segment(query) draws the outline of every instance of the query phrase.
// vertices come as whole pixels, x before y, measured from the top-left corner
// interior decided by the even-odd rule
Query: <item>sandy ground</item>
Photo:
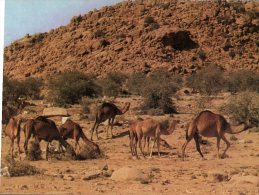
[[[44,173],[33,176],[11,177],[0,177],[0,193],[10,194],[14,193],[53,194],[200,194],[235,194],[239,195],[248,194],[259,194],[259,133],[250,132],[245,132],[235,135],[237,141],[231,141],[231,146],[225,159],[217,159],[216,154],[216,138],[203,139],[208,140],[208,144],[200,146],[207,160],[202,160],[195,148],[194,141],[190,142],[186,151],[187,159],[183,162],[180,157],[181,146],[185,141],[184,125],[191,120],[194,115],[187,112],[191,107],[193,98],[187,96],[177,101],[177,105],[180,113],[173,116],[181,121],[173,134],[168,136],[162,136],[172,147],[172,149],[162,147],[161,151],[163,152],[160,158],[155,154],[152,158],[144,158],[136,159],[131,157],[129,146],[129,141],[127,133],[129,125],[115,126],[114,131],[115,139],[106,139],[104,132],[100,133],[102,139],[97,142],[107,157],[101,159],[81,161],[60,161],[56,160],[48,161],[44,160],[36,161],[25,161],[30,164],[44,170]],[[122,167],[132,167],[141,170],[146,174],[152,175],[148,183],[133,180],[127,181],[115,181],[108,177],[99,177],[89,180],[84,180],[85,175],[92,171],[101,169],[107,164],[109,170],[117,170]],[[131,120],[135,115],[133,111],[134,107],[138,105],[137,100],[131,99],[133,103],[130,111],[122,117],[118,117],[118,121]],[[5,157],[8,152],[10,141],[6,136],[2,140],[2,157]],[[89,129],[93,122],[86,120],[75,121],[84,127],[84,131],[89,138]],[[218,104],[223,100],[219,98],[211,104],[211,109],[216,109]],[[163,116],[153,118],[167,119],[170,116]],[[45,151],[45,143],[41,142],[42,151]],[[221,153],[225,147],[225,145],[222,141],[221,146]],[[24,138],[22,133],[21,145],[23,146]],[[75,113],[78,109],[69,109]],[[226,135],[228,141],[231,135]],[[104,129],[104,126],[100,126],[100,130]],[[120,101],[128,101],[128,99],[124,99]],[[219,174],[219,178],[214,176]],[[221,182],[221,177],[224,177]],[[70,143],[74,144],[72,140]]]

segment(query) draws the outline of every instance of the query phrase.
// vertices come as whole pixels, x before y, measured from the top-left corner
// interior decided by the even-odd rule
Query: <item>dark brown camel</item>
[[[82,129],[79,124],[76,123],[69,119],[64,123],[59,128],[60,133],[64,140],[66,140],[69,138],[73,139],[76,141],[75,146],[75,152],[78,144],[80,148],[79,142],[79,139],[82,138],[86,145],[91,147],[92,148],[96,151],[96,153],[100,154],[100,150],[98,145],[88,139],[85,135]]]
[[[27,155],[28,142],[32,134],[35,138],[35,140],[38,144],[41,140],[46,140],[44,141],[48,142],[46,150],[46,160],[48,160],[49,150],[49,143],[54,140],[56,140],[70,152],[73,157],[77,156],[76,155],[75,152],[71,146],[62,138],[56,125],[53,121],[43,116],[39,116],[38,118],[32,119],[27,120],[26,123],[24,127],[25,138],[24,149]]]
[[[108,119],[108,126],[106,132],[108,138],[108,131],[110,126],[111,132],[111,136],[113,137],[112,129],[113,129],[114,122],[116,115],[122,115],[128,111],[130,106],[130,103],[126,103],[123,109],[120,109],[115,105],[111,103],[103,103],[99,109],[98,109],[96,114],[95,121],[93,128],[91,130],[91,139],[92,141],[94,131],[96,131],[97,140],[98,138],[98,128],[100,124]]]
[[[11,139],[11,156],[13,160],[14,144],[14,140],[17,139],[17,143],[19,156],[21,159],[20,154],[21,153],[20,146],[20,132],[22,119],[21,118],[17,118],[11,117],[7,125],[5,130],[5,134]]]
[[[183,144],[182,149],[182,160],[184,160],[184,156],[186,147],[189,142],[194,138],[196,144],[196,148],[199,153],[204,160],[204,157],[200,149],[199,136],[200,135],[201,135],[205,137],[216,137],[217,139],[217,148],[218,158],[220,158],[219,150],[220,148],[220,140],[223,139],[223,140],[227,145],[227,146],[222,155],[223,158],[230,146],[230,143],[226,138],[224,134],[226,133],[235,134],[239,133],[246,130],[250,128],[251,127],[244,123],[240,125],[230,125],[223,116],[206,110],[207,111],[202,111],[191,123],[186,131],[186,139],[187,141]]]

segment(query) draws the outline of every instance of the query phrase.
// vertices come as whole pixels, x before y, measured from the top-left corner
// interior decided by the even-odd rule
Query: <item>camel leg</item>
[[[108,119],[108,124],[106,130],[106,136],[108,139],[109,133],[109,131],[108,133],[111,123],[111,118]]]
[[[112,132],[115,118],[114,116],[111,120],[111,136],[113,139],[114,135],[113,137],[113,132]]]
[[[203,159],[205,159],[201,151],[200,147],[199,138],[199,134],[196,132],[194,135],[194,139],[196,144],[196,148],[199,153]]]
[[[185,150],[188,144],[193,138],[194,135],[192,133],[187,139],[185,143],[183,144],[182,149],[182,159],[184,162],[185,154]]]
[[[150,137],[147,137],[147,141],[148,153],[150,153]]]
[[[91,130],[91,140],[94,140],[92,139],[93,137],[93,136],[96,126],[97,123],[95,121],[93,128]]]
[[[13,156],[14,150],[14,139],[12,137],[11,142],[11,158],[14,159],[14,154]]]
[[[98,130],[99,124],[97,124],[96,128],[95,128],[97,140],[99,140],[98,134]],[[91,139],[92,141],[92,136]]]
[[[143,150],[145,153],[146,142],[146,138],[148,137],[144,136],[143,137],[143,141],[144,141],[143,146]]]
[[[139,143],[139,147],[141,152],[143,156],[144,158],[145,156],[145,155],[143,151],[142,144],[142,138],[144,137],[141,136],[138,141]]]
[[[152,157],[153,151],[154,146],[157,138],[154,138],[154,141],[151,148],[150,157]]]
[[[133,146],[134,152],[137,158],[138,158],[137,149],[138,137],[135,135],[134,134],[133,141]]]
[[[46,159],[48,162],[49,152],[49,144],[50,142],[47,143],[46,152]]]
[[[17,136],[17,140],[18,152],[20,160],[21,160],[21,155],[20,142],[20,136]]]
[[[136,155],[134,154],[133,143],[134,139],[133,141],[133,135],[134,137],[133,132],[130,131],[129,133],[130,145],[130,149],[132,156]]]
[[[160,137],[158,137],[157,139],[157,143],[158,153],[159,158],[160,156]]]
[[[220,146],[220,142],[221,138],[219,137],[217,137],[217,153],[219,160],[220,158],[220,152],[219,154]]]
[[[222,155],[222,158],[224,158],[226,153],[230,146],[230,142],[228,141],[224,135],[221,136],[221,137],[226,144],[227,146]]]

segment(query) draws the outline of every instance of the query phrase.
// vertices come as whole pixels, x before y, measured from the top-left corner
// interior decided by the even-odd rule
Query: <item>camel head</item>
[[[167,128],[163,131],[164,136],[165,135],[169,135],[173,133],[176,128],[177,124],[179,124],[180,121],[178,120],[173,120],[170,124],[170,126],[168,122]]]

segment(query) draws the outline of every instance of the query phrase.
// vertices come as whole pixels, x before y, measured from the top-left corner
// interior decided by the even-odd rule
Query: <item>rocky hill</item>
[[[4,53],[4,73],[10,77],[17,78],[22,78],[30,76],[46,77],[46,75],[59,73],[65,70],[78,70],[88,73],[94,73],[100,76],[111,71],[123,71],[128,72],[141,71],[147,73],[158,68],[166,68],[170,71],[182,74],[187,74],[211,63],[221,65],[227,72],[239,68],[259,71],[258,40],[259,21],[258,17],[259,11],[259,2],[236,2],[214,1],[204,2],[165,0],[145,0],[143,1],[129,1],[92,11],[82,16],[73,17],[68,25],[51,30],[47,33],[28,35],[6,47]]]

